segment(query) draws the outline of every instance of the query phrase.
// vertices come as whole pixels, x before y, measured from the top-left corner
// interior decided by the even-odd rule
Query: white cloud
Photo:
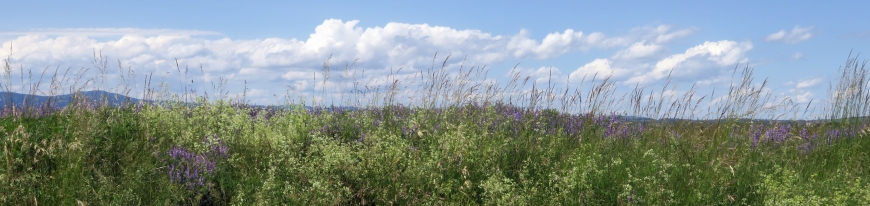
[[[812,87],[816,85],[822,81],[824,79],[822,78],[815,78],[811,79],[805,80],[798,82],[795,86],[795,88],[800,89],[802,89]]]
[[[797,103],[806,103],[810,101],[814,95],[814,93],[810,91],[802,91],[804,92],[795,96],[796,102]]]
[[[377,86],[385,86],[391,84],[384,77],[401,67],[402,71],[394,76],[412,80],[418,72],[431,66],[434,53],[438,53],[437,62],[449,55],[453,56],[447,63],[447,70],[454,71],[461,65],[469,66],[488,65],[527,58],[544,59],[556,58],[568,52],[595,49],[621,48],[611,59],[597,59],[569,73],[571,79],[598,72],[600,76],[612,74],[616,77],[625,78],[644,74],[653,68],[649,61],[666,57],[668,43],[694,33],[696,28],[674,29],[668,25],[637,28],[622,36],[610,36],[597,32],[584,32],[571,29],[550,33],[541,39],[531,39],[525,29],[514,35],[496,35],[476,30],[460,30],[447,27],[424,24],[389,23],[381,27],[360,27],[357,20],[349,21],[330,19],[317,26],[307,39],[270,38],[266,39],[207,39],[200,35],[221,35],[217,32],[192,30],[150,29],[120,28],[116,29],[50,29],[4,32],[0,35],[19,35],[10,41],[3,42],[0,57],[10,56],[10,48],[14,46],[10,57],[13,63],[28,68],[41,68],[47,66],[71,67],[74,71],[79,68],[93,68],[94,51],[100,52],[110,62],[108,73],[118,73],[116,61],[120,60],[123,67],[133,69],[138,76],[154,75],[153,81],[166,80],[173,87],[180,85],[171,82],[186,79],[198,79],[193,84],[201,90],[214,87],[208,82],[227,81],[234,94],[239,94],[243,80],[248,81],[249,96],[281,94],[290,86],[301,94],[324,90],[324,87],[341,87],[346,82],[357,80]],[[704,51],[684,55],[709,58],[705,61],[730,63],[742,58],[742,53],[732,54],[743,44],[736,44],[719,52],[714,45]],[[564,80],[562,72],[553,66],[522,70],[539,82],[550,78]],[[359,58],[353,69],[360,72],[355,75],[341,75],[346,62]],[[331,56],[329,73],[322,71],[323,62]],[[82,77],[87,79],[100,74],[93,73]],[[324,83],[324,78],[328,73],[331,78]]]
[[[727,82],[725,81],[731,80],[730,76],[723,75],[719,75],[721,76],[705,79],[701,80],[696,82],[698,86],[706,86],[711,85],[722,82]]]
[[[793,44],[807,40],[813,37],[815,35],[812,31],[813,27],[804,27],[796,26],[789,32],[784,30],[780,30],[780,31],[769,35],[764,39],[767,41],[780,41]]]
[[[628,48],[624,50],[618,52],[611,58],[616,59],[627,59],[625,60],[633,59],[637,59],[649,57],[654,57],[659,55],[666,51],[666,48],[660,45],[652,44],[647,44],[643,42],[637,42],[632,45]]]
[[[672,26],[668,25],[660,25],[655,27],[643,27],[632,30],[637,36],[638,34],[640,40],[644,40],[653,44],[665,44],[670,42],[676,39],[679,39],[693,34],[699,30],[693,27],[681,29],[675,31],[671,31]]]
[[[550,33],[539,43],[533,39],[528,39],[528,30],[521,30],[519,34],[513,36],[507,44],[507,49],[512,51],[513,56],[520,58],[529,57],[544,59],[552,58],[568,52],[579,50],[587,50],[593,48],[606,48],[627,46],[632,45],[630,50],[618,56],[624,58],[637,58],[649,56],[665,50],[660,44],[668,43],[674,40],[694,34],[697,30],[696,28],[689,28],[672,31],[672,26],[666,25],[662,25],[654,27],[643,27],[632,29],[629,35],[613,37],[609,37],[599,32],[595,32],[587,34],[580,31],[575,31],[569,28],[563,32]]]
[[[528,32],[524,29],[517,35],[511,38],[507,45],[507,49],[513,51],[513,55],[518,58],[529,57],[544,59],[551,58],[575,50],[586,50],[594,47],[605,48],[625,44],[624,40],[620,38],[611,38],[607,37],[602,33],[597,32],[586,35],[582,32],[568,29],[561,33],[551,33],[546,36],[540,44],[535,40],[527,38]]]
[[[508,74],[518,73],[521,78],[525,77],[529,77],[535,81],[539,83],[556,82],[561,82],[565,80],[560,76],[563,76],[559,68],[553,67],[540,67],[537,69],[526,69],[519,67],[509,70]]]
[[[814,78],[804,79],[796,82],[792,81],[787,82],[784,84],[789,86],[793,85],[793,88],[789,89],[787,93],[783,94],[784,98],[788,98],[792,99],[797,103],[806,103],[810,101],[814,97],[814,93],[810,90],[816,89],[814,87],[820,83],[825,79],[818,76],[818,78]]]
[[[785,99],[791,99],[796,103],[807,103],[811,100],[812,100],[815,95],[812,91],[805,90],[801,89],[791,89],[782,97]]]
[[[262,96],[267,94],[267,92],[266,90],[258,89],[252,89],[246,93],[246,95],[253,96]]]
[[[800,52],[795,53],[794,55],[792,55],[791,59],[794,60],[802,59],[804,56],[804,54]]]
[[[627,69],[617,68],[612,66],[612,61],[605,59],[596,59],[589,63],[588,63],[574,71],[569,75],[570,82],[579,82],[586,78],[586,80],[590,80],[595,76],[599,79],[609,76],[616,78],[622,77],[627,74],[628,70]]]
[[[708,41],[694,47],[687,49],[684,53],[671,55],[657,62],[653,68],[649,71],[632,77],[625,82],[628,83],[647,83],[665,78],[674,70],[672,77],[690,79],[699,79],[702,81],[718,78],[721,69],[728,66],[733,66],[747,61],[745,54],[747,51],[752,49],[752,44],[748,42],[739,43],[734,41],[722,40],[723,41],[711,42]]]
[[[666,45],[675,40],[681,38],[694,34],[697,30],[696,28],[688,28],[676,30],[672,30],[672,26],[666,25],[661,25],[653,27],[649,26],[632,29],[630,33],[623,37],[614,38],[620,40],[620,46],[624,48],[619,50],[608,59],[604,58],[598,58],[573,71],[569,77],[572,81],[582,79],[585,74],[590,79],[596,72],[601,76],[610,76],[616,80],[643,73],[651,66],[650,61],[654,61],[665,56],[669,51]]]
[[[308,79],[312,79],[316,74],[317,76],[316,72],[312,72],[294,71],[288,71],[282,75],[282,78],[286,80],[293,80]]]

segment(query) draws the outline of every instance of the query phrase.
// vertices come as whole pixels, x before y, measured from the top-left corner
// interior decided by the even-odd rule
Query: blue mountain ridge
[[[31,106],[45,106],[47,102],[50,102],[50,106],[56,108],[61,108],[65,107],[71,103],[75,97],[83,98],[91,103],[97,103],[100,105],[107,105],[113,107],[118,107],[129,103],[134,104],[154,103],[159,101],[153,100],[144,100],[131,97],[121,94],[99,90],[85,91],[69,94],[49,96],[25,94],[13,92],[0,92],[0,108],[4,108],[12,106],[20,107]],[[334,107],[327,107],[321,108],[325,111],[331,111],[336,108],[340,108],[345,111],[352,110],[356,110],[359,108],[346,106],[338,106]],[[245,105],[251,108],[265,108],[269,107],[278,108],[289,108],[289,106],[255,105]],[[186,103],[190,106],[194,106],[198,103]],[[307,109],[314,109],[310,106],[306,106]]]

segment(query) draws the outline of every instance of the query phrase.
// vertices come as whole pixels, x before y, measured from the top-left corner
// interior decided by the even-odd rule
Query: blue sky
[[[813,2],[808,1],[682,2],[648,1],[565,2],[497,1],[441,1],[419,2],[399,1],[310,3],[306,2],[260,1],[253,3],[198,1],[169,1],[84,3],[61,1],[9,1],[3,3],[5,21],[0,27],[1,57],[9,57],[16,69],[41,71],[48,66],[75,69],[92,66],[92,51],[97,50],[110,59],[110,68],[116,69],[118,61],[138,75],[176,71],[174,60],[201,71],[191,72],[187,78],[196,80],[193,86],[202,91],[211,89],[210,83],[225,79],[231,93],[240,93],[246,80],[249,91],[248,99],[257,104],[272,104],[292,85],[298,95],[316,96],[322,91],[341,91],[339,83],[320,85],[310,78],[320,72],[323,62],[331,55],[333,64],[360,59],[353,69],[366,70],[365,79],[383,79],[392,69],[401,68],[408,75],[428,68],[435,52],[441,56],[452,55],[450,69],[457,69],[463,56],[466,66],[487,66],[489,80],[504,82],[512,71],[543,80],[552,73],[561,85],[574,88],[584,74],[611,73],[621,95],[638,84],[658,91],[666,81],[665,70],[675,69],[672,93],[683,94],[695,83],[699,94],[711,95],[712,87],[727,91],[734,66],[747,64],[754,69],[757,83],[769,77],[768,91],[780,99],[790,99],[797,103],[829,99],[828,84],[837,80],[837,69],[841,67],[851,51],[855,54],[870,52],[870,25],[860,20],[870,19],[867,1]],[[171,83],[185,78],[172,74],[162,78]],[[118,78],[109,78],[107,85],[115,85]],[[116,70],[108,70],[109,75],[121,76]],[[13,89],[25,85],[15,80]]]

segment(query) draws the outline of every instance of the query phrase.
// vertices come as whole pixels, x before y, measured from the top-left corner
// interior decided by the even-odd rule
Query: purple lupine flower
[[[495,120],[494,119],[491,123],[490,130],[492,131],[496,131],[497,127],[497,121]]]
[[[574,133],[574,124],[571,122],[566,122],[567,125],[565,129],[564,130],[566,136],[568,136]]]
[[[533,110],[534,118],[537,119],[538,119],[539,115],[539,108],[538,110],[537,108]]]
[[[209,150],[202,154],[198,154],[190,151],[183,147],[179,146],[174,146],[167,151],[169,157],[168,174],[172,182],[187,186],[189,190],[195,191],[204,186],[206,176],[213,174],[215,171],[217,160],[228,158],[228,149],[221,139],[216,134],[210,137],[208,136],[205,137],[204,142]]]
[[[139,114],[142,109],[144,105],[141,103],[137,104],[136,105],[135,110],[135,114]]]
[[[225,159],[229,157],[228,151],[229,149],[223,141],[217,134],[213,134],[211,137],[207,136],[204,140],[205,145],[210,145],[208,153],[210,155],[213,157],[221,157]]]
[[[629,127],[627,126],[623,126],[621,137],[624,138],[628,138],[629,136]]]
[[[851,139],[855,137],[857,133],[855,128],[853,127],[849,127],[851,128],[844,129],[845,136]]]
[[[834,140],[838,140],[840,137],[840,129],[833,129],[828,131],[828,144],[832,144],[833,139]]]
[[[768,140],[769,140],[775,143],[780,144],[784,142],[787,138],[787,136],[789,132],[790,126],[788,125],[779,125],[767,130],[766,135],[767,133]]]
[[[815,149],[815,145],[813,144],[814,140],[818,137],[818,134],[813,134],[812,136],[808,135],[804,138],[805,142],[805,144],[800,148],[798,149],[802,149],[804,154],[809,154],[814,147]]]
[[[618,124],[619,122],[617,118],[617,116],[615,112],[611,112],[610,116],[610,120],[609,124],[613,125],[614,124]]]
[[[750,131],[752,139],[752,143],[751,148],[754,149],[757,147],[761,133],[760,128],[755,127],[755,125],[750,125]]]
[[[257,118],[260,111],[258,108],[251,108],[248,110],[248,114],[251,119],[254,120]]]

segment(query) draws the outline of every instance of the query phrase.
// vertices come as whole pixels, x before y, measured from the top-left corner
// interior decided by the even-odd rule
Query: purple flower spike
[[[216,134],[211,136],[205,136],[203,142],[209,150],[201,154],[192,152],[181,146],[174,146],[167,151],[169,157],[167,161],[169,165],[167,165],[170,181],[187,186],[189,190],[197,191],[205,185],[206,178],[213,174],[216,169],[217,161],[229,158],[229,150],[222,140]]]
[[[751,125],[750,128],[750,135],[752,138],[752,143],[751,148],[754,149],[757,147],[761,133],[761,128],[758,128],[754,126],[756,125]]]

